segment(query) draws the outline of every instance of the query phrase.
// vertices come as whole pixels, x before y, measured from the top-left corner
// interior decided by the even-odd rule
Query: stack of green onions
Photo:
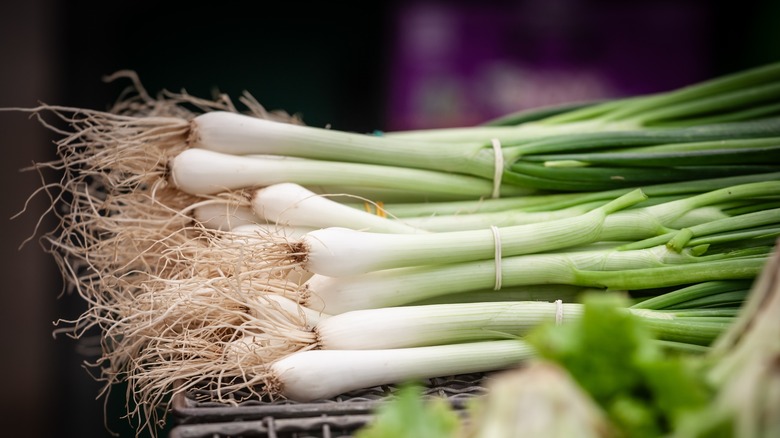
[[[253,396],[281,396],[300,401],[325,398],[365,387],[458,373],[483,372],[513,366],[535,354],[521,338],[530,328],[546,322],[565,323],[582,313],[576,298],[584,291],[622,291],[636,303],[625,311],[644,317],[668,348],[702,351],[732,322],[752,282],[773,252],[780,226],[780,67],[778,63],[669,92],[568,108],[551,114],[545,110],[515,115],[482,126],[366,135],[257,117],[238,113],[228,99],[211,102],[169,93],[155,100],[142,93],[107,112],[58,107],[35,108],[36,115],[50,111],[68,121],[72,130],[59,143],[60,161],[40,165],[63,170],[57,202],[68,199],[67,208],[56,210],[62,224],[46,237],[68,283],[87,300],[88,310],[72,326],[77,336],[96,326],[103,335],[104,356],[97,364],[107,385],[128,381],[132,417],[141,416],[151,428],[172,394],[195,388],[213,388],[216,400],[228,399],[245,389]],[[203,112],[185,110],[194,102]]]

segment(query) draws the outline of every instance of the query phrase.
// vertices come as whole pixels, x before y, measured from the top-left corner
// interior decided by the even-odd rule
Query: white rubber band
[[[502,287],[502,249],[501,240],[498,227],[494,226],[490,226],[491,230],[493,234],[494,241],[495,255],[495,277],[494,290],[500,290]]]
[[[562,299],[561,301],[560,299],[555,301],[556,309],[555,321],[556,325],[561,325],[563,322],[564,313],[564,309]]]
[[[493,185],[492,198],[500,198],[500,189],[501,183],[504,167],[504,158],[501,146],[500,140],[497,138],[493,138],[491,141],[494,153],[494,172]]]

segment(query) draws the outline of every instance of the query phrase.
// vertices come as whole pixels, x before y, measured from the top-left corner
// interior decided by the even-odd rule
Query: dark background
[[[373,5],[365,1],[355,10],[339,2],[301,3],[259,3],[251,8],[239,2],[193,2],[27,0],[0,4],[0,107],[32,107],[39,101],[102,110],[113,102],[123,84],[104,84],[101,77],[122,69],[134,69],[150,92],[185,89],[192,94],[208,98],[216,89],[236,97],[245,89],[267,107],[299,114],[311,125],[359,131],[479,123],[499,111],[536,103],[585,97],[605,97],[663,90],[780,59],[780,7],[773,1],[712,2],[691,0],[618,2],[574,0],[482,2],[401,2]],[[49,436],[95,437],[108,435],[104,427],[104,398],[96,399],[100,387],[80,364],[89,357],[89,346],[61,336],[52,339],[53,320],[77,317],[83,306],[74,296],[60,297],[59,275],[50,257],[34,242],[19,249],[48,203],[44,196],[35,196],[26,213],[11,221],[40,182],[34,172],[18,172],[32,162],[53,159],[52,134],[21,113],[1,112],[0,143],[6,158],[2,159],[2,279],[0,318],[1,377],[0,435],[18,432],[28,437]],[[459,23],[446,57],[409,35],[429,35],[413,28],[417,14],[421,6],[449,10]],[[542,84],[553,88],[586,70],[601,86],[572,88],[571,94],[543,93],[531,102],[511,88],[524,82],[510,75],[521,70],[535,80],[558,77]],[[520,96],[497,109],[484,99],[489,94],[478,67],[498,59],[504,67],[499,97]],[[124,437],[134,434],[122,419],[122,387],[107,401],[107,423]],[[429,47],[423,59],[409,55],[418,46]],[[45,220],[40,228],[47,231],[53,225]],[[427,101],[416,97],[422,91],[428,93]],[[447,82],[435,79],[445,71]]]

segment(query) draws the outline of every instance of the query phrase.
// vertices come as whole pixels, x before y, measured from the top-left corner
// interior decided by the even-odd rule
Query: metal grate
[[[388,385],[351,392],[332,399],[308,403],[299,403],[283,400],[272,401],[258,400],[245,401],[233,406],[207,401],[210,397],[208,391],[193,391],[177,396],[174,401],[172,413],[176,423],[169,436],[173,438],[240,438],[247,437],[280,438],[347,438],[370,421],[377,407],[394,397],[397,386]],[[442,378],[429,379],[425,383],[424,397],[439,397],[448,401],[456,410],[463,412],[468,401],[485,393],[484,381],[488,378],[485,374],[469,374]]]

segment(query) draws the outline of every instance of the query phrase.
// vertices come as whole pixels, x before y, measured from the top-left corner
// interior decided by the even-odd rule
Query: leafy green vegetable
[[[655,437],[671,431],[684,415],[700,408],[708,402],[711,393],[698,372],[698,362],[687,356],[670,353],[655,342],[652,331],[638,318],[622,310],[627,304],[621,296],[600,294],[586,297],[582,320],[559,326],[542,326],[529,336],[529,340],[542,357],[557,363],[564,367],[607,413],[614,425],[628,437]]]
[[[409,383],[399,389],[395,399],[381,406],[377,411],[375,420],[370,424],[356,433],[355,438],[449,438],[455,436],[460,426],[460,417],[444,399],[438,398],[425,399],[422,395],[421,385]]]

